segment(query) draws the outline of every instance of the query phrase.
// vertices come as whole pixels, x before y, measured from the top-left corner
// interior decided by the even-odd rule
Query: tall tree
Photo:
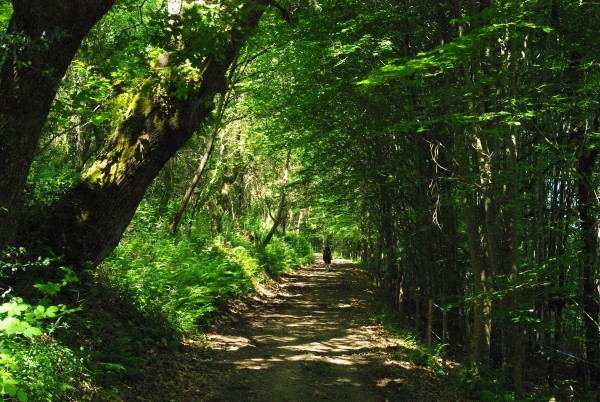
[[[0,158],[5,165],[0,177],[0,249],[15,237],[21,206],[21,196],[40,135],[61,80],[81,42],[88,32],[111,7],[116,0],[60,0],[53,3],[51,8],[45,1],[35,0],[13,0],[13,12],[5,37],[11,40],[4,47],[4,52],[0,60],[2,64],[0,70]]]
[[[600,295],[598,285],[598,246],[599,220],[597,211],[598,199],[596,193],[597,184],[593,181],[593,173],[600,151],[597,147],[591,147],[582,127],[575,127],[576,135],[581,140],[581,149],[577,168],[579,177],[577,181],[578,193],[578,205],[581,229],[582,246],[581,250],[583,271],[582,272],[583,287],[582,300],[585,341],[586,375],[590,383],[597,384],[600,373]],[[600,115],[595,118],[594,125],[596,129],[600,128]]]
[[[196,130],[213,107],[213,96],[225,89],[225,75],[247,37],[257,25],[269,1],[250,1],[241,3],[241,7],[225,8],[220,11],[221,25],[217,25],[207,43],[203,36],[207,27],[202,25],[200,5],[195,5],[184,14],[179,22],[174,26],[176,42],[171,44],[173,50],[161,57],[152,73],[128,106],[126,117],[114,132],[103,153],[82,176],[80,181],[59,200],[36,214],[32,214],[22,225],[20,243],[30,247],[47,247],[70,264],[81,267],[88,263],[97,264],[116,246],[148,187],[164,165],[187,141]],[[193,65],[186,65],[187,60],[192,60]]]

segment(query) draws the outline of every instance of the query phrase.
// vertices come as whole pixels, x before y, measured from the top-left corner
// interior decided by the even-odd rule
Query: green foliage
[[[274,277],[278,277],[283,274],[288,273],[295,268],[312,261],[313,257],[312,251],[310,245],[306,239],[299,237],[288,237],[293,242],[288,242],[284,239],[275,236],[268,245],[263,250],[261,256],[261,260],[269,274]]]
[[[25,189],[26,199],[26,207],[32,207],[50,203],[60,198],[77,179],[77,171],[73,165],[69,164],[65,164],[63,160],[49,155],[45,155],[36,162],[32,166],[28,182]]]
[[[464,367],[459,370],[459,382],[470,392],[471,396],[477,400],[488,402],[513,401],[515,400],[513,392],[509,391],[510,387],[510,378],[507,369],[493,369],[486,366],[475,368]]]
[[[69,327],[68,323],[79,309],[58,301],[70,299],[67,295],[80,279],[71,268],[63,267],[56,267],[57,260],[48,258],[28,258],[27,251],[22,249],[7,249],[0,259],[0,271],[5,280],[15,276],[22,278],[31,278],[40,273],[54,270],[53,281],[32,284],[33,290],[19,289],[27,296],[21,296],[11,287],[5,289],[0,301],[0,395],[9,400],[30,401],[48,401],[77,399],[82,401],[92,397],[87,393],[91,388],[91,373],[87,365],[88,351],[79,344],[69,345],[61,339],[60,333],[67,331]]]
[[[75,390],[86,382],[85,378],[90,372],[85,368],[83,358],[52,336],[61,325],[59,319],[73,312],[64,305],[32,305],[24,302],[22,298],[14,297],[0,306],[0,395],[15,398],[19,401],[51,401],[68,398],[76,394]],[[55,286],[50,293],[55,294]],[[57,285],[59,291],[61,286]]]
[[[448,374],[448,367],[443,367],[441,363],[445,353],[446,345],[440,344],[435,345],[429,348],[423,344],[418,335],[414,330],[410,329],[403,324],[399,324],[400,321],[396,312],[383,305],[379,307],[380,312],[374,316],[376,320],[385,326],[387,332],[392,334],[397,343],[397,349],[395,354],[399,359],[409,361],[418,366],[426,367],[428,369],[443,374]]]
[[[233,246],[219,237],[208,243],[203,238],[172,237],[166,234],[160,234],[138,231],[115,250],[114,254],[104,263],[104,269],[115,285],[129,293],[140,310],[161,310],[183,334],[197,331],[198,325],[206,324],[217,312],[221,311],[231,302],[254,290],[255,285],[265,279],[265,268],[272,274],[280,274],[300,265],[308,260],[306,254],[296,254],[293,247],[281,240],[275,240],[273,245],[265,250],[264,257],[259,257],[250,244],[244,243]],[[305,241],[296,239],[296,246],[305,253],[309,249]]]
[[[149,191],[121,245],[104,264],[89,290],[101,301],[95,306],[89,299],[72,335],[73,345],[81,335],[97,347],[94,366],[113,386],[121,376],[132,374],[140,349],[196,330],[268,276],[277,277],[313,259],[309,238],[316,249],[331,240],[335,252],[361,253],[381,290],[396,301],[399,291],[409,305],[426,297],[457,302],[454,340],[471,334],[474,301],[486,301],[487,317],[500,332],[515,328],[526,339],[540,339],[557,350],[583,351],[585,310],[574,304],[582,299],[581,254],[576,181],[581,179],[576,160],[583,151],[597,148],[599,70],[595,3],[560,0],[499,1],[479,10],[472,1],[453,8],[456,2],[324,0],[294,10],[294,24],[285,23],[275,11],[269,13],[236,62],[225,113],[219,120],[219,155],[212,157],[177,236],[163,230],[197,165],[206,128],[168,164]],[[64,79],[44,131],[24,196],[25,211],[61,198],[120,124],[142,86],[158,96],[185,99],[202,79],[202,63],[208,58],[221,59],[225,32],[244,12],[239,2],[187,2],[183,16],[168,15],[164,0],[141,1],[120,1],[90,32]],[[63,277],[34,285],[43,300],[29,304],[15,297],[0,308],[9,366],[17,370],[27,348],[42,347],[50,321],[67,312],[52,301],[71,280],[67,271]],[[464,374],[477,399],[508,400],[508,374],[483,369]],[[476,294],[465,214],[470,210],[475,214],[475,237],[489,271],[485,291]],[[299,230],[301,236],[278,234],[262,251],[255,248],[277,212],[282,190],[288,192],[280,232]],[[428,351],[412,343],[402,350],[408,360],[437,370],[444,345]],[[1,277],[9,278],[12,272],[48,268],[50,260],[31,261],[15,250],[12,264],[0,263]],[[16,399],[34,395],[19,377],[5,377],[4,393]],[[0,35],[4,59],[31,38]],[[0,27],[5,29],[12,13],[11,2],[0,0]],[[514,245],[514,273],[499,264]],[[289,168],[283,174],[284,149],[291,150]],[[169,64],[158,69],[158,56],[169,54]],[[510,366],[511,356],[501,356],[496,363]],[[509,156],[513,142],[516,156],[512,169]],[[464,203],[467,195],[473,196],[472,206]],[[534,341],[526,350],[540,349]],[[484,216],[490,205],[494,216]],[[64,347],[52,340],[52,349]]]
[[[224,9],[223,4],[199,3],[195,3],[186,9],[180,22],[174,25],[173,35],[189,38],[190,43],[183,52],[179,51],[174,54],[174,57],[180,60],[191,60],[194,66],[198,65],[201,61],[210,56],[220,59],[224,56],[221,53],[224,43],[227,39],[225,27],[235,23],[232,17]]]
[[[13,10],[11,2],[8,0],[4,0],[0,1],[0,31],[3,32],[5,31],[8,25],[8,21],[9,21],[12,15]]]
[[[78,387],[82,386],[85,382],[85,377],[89,375],[82,359],[71,349],[47,334],[54,330],[53,326],[47,327],[45,332],[39,327],[43,326],[38,320],[51,317],[57,312],[51,309],[41,313],[40,305],[34,308],[28,305],[27,315],[40,317],[34,319],[26,318],[16,330],[5,325],[9,318],[17,319],[13,317],[5,318],[2,323],[0,339],[1,350],[0,355],[2,390],[4,396],[16,397],[21,401],[27,400],[36,401],[50,401],[67,398]]]
[[[308,239],[305,235],[286,235],[285,240],[292,248],[296,256],[296,266],[302,266],[314,262],[314,253],[310,243]]]

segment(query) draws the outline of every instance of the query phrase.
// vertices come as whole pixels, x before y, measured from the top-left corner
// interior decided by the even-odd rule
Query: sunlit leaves
[[[0,31],[4,31],[5,30],[12,15],[13,10],[11,2],[8,0],[1,0],[0,3]]]
[[[80,374],[84,371],[81,362],[74,358],[71,350],[60,345],[48,336],[52,327],[44,324],[43,320],[53,319],[67,310],[62,306],[50,306],[46,307],[42,305],[33,306],[23,302],[22,298],[15,298],[0,305],[0,395],[13,397],[20,401],[35,400],[50,400],[64,396],[64,391],[74,388],[66,382],[74,382],[79,380],[72,377],[75,373]],[[55,369],[57,363],[60,363],[61,370],[57,373]]]

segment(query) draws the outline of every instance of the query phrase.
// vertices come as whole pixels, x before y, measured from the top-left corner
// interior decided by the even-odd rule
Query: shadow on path
[[[394,358],[395,343],[387,338],[384,329],[373,321],[369,304],[370,296],[366,287],[367,281],[363,274],[348,261],[335,259],[330,273],[321,264],[315,264],[285,277],[278,292],[255,308],[243,314],[239,321],[233,322],[208,335],[207,343],[191,343],[185,353],[172,361],[160,363],[153,369],[154,375],[145,386],[156,390],[156,394],[132,396],[126,400],[151,401],[291,401],[358,401],[428,401],[449,400],[448,392],[440,392],[445,383],[428,370]]]

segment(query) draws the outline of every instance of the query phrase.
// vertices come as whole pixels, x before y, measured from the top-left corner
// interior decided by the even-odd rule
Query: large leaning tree
[[[59,200],[23,217],[20,213],[21,196],[39,137],[60,81],[77,48],[91,27],[109,10],[114,0],[57,1],[51,10],[38,0],[13,0],[14,13],[8,30],[15,43],[2,57],[0,84],[0,158],[5,161],[5,167],[0,174],[0,246],[17,245],[32,251],[61,257],[62,262],[80,268],[100,263],[116,246],[148,187],[164,165],[190,138],[214,107],[213,97],[225,88],[227,71],[264,12],[272,5],[284,13],[284,8],[271,0],[229,1],[208,2],[219,9],[220,27],[209,33],[201,25],[207,18],[198,8],[205,6],[207,2],[179,1],[180,7],[174,14],[172,6],[168,16],[171,34],[165,36],[164,50],[143,85],[132,94],[124,116],[114,130],[102,153]]]
[[[0,55],[0,159],[4,163],[0,176],[0,248],[14,239],[19,220],[21,197],[41,132],[60,83],[80,44],[89,31],[112,6],[115,0],[56,0],[49,6],[47,2],[39,0],[12,0],[13,12],[6,34],[1,38],[5,38]]]

